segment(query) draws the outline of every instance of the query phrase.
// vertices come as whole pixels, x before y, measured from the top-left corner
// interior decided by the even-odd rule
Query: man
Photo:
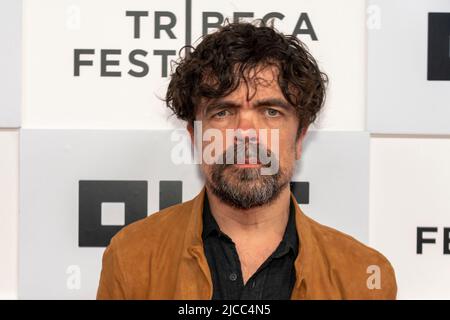
[[[303,213],[290,191],[289,183],[293,173],[296,160],[300,159],[303,141],[308,127],[315,119],[323,104],[327,79],[302,43],[294,37],[286,36],[267,26],[247,23],[231,23],[206,36],[196,48],[179,61],[172,75],[166,98],[167,105],[177,117],[187,121],[187,127],[195,147],[202,155],[201,167],[205,180],[205,187],[194,199],[165,209],[124,228],[112,239],[103,256],[103,265],[97,299],[395,299],[397,290],[394,271],[385,257],[349,236],[315,222]],[[216,142],[229,142],[226,147],[218,148],[207,157],[204,151],[209,147],[195,129],[200,125],[202,132],[215,132]],[[264,130],[276,133],[268,138],[262,134]]]

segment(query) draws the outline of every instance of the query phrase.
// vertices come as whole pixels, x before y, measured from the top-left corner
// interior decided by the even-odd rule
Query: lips
[[[255,158],[246,158],[244,164],[260,164],[262,163],[258,160],[260,159]]]

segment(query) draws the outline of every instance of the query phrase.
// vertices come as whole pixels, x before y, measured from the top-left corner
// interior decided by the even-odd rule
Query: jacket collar
[[[311,231],[309,218],[304,215],[291,191],[291,199],[295,208],[295,218],[297,233],[299,241],[299,252],[295,260],[294,264],[296,272],[296,280],[291,298],[294,299],[301,299],[305,297],[306,291],[306,282],[308,277],[312,275],[312,268],[314,265],[314,249],[317,245]],[[196,259],[210,288],[210,295],[212,295],[212,281],[209,268],[203,248],[202,232],[203,226],[202,215],[206,189],[204,186],[201,191],[192,201],[192,207],[186,228],[184,245],[188,253]]]

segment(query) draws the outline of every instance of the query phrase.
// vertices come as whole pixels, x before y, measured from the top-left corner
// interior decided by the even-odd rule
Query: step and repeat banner
[[[398,0],[370,0],[367,9],[380,17],[376,23],[372,23],[368,29],[368,89],[367,120],[368,130],[372,133],[371,144],[370,204],[371,212],[371,243],[388,257],[396,270],[400,298],[417,299],[450,298],[450,58],[450,1],[444,0],[420,1]]]
[[[201,36],[214,30],[225,21],[263,19],[285,33],[296,35],[307,44],[324,70],[332,76],[326,109],[315,129],[334,130],[364,130],[364,115],[365,27],[365,4],[359,0],[345,1],[303,1],[293,6],[292,1],[284,0],[275,3],[262,1],[215,1],[191,0],[145,1],[141,0],[115,1],[102,0],[70,1],[53,0],[37,1],[25,1],[24,16],[24,63],[26,67],[24,85],[26,99],[23,120],[23,127],[70,128],[108,128],[171,129],[185,125],[172,118],[161,100],[165,95],[172,60],[176,60],[182,46],[188,44],[195,45]]]
[[[167,130],[61,130],[23,129],[21,135],[21,159],[20,280],[19,293],[21,298],[91,298],[95,296],[100,273],[102,254],[111,237],[124,225],[145,217],[149,214],[174,204],[191,199],[200,191],[203,182],[197,166],[193,164],[176,164],[173,160],[173,150],[190,150],[187,137],[179,139]],[[293,178],[292,185],[297,198],[311,216],[322,222],[336,227],[367,243],[368,237],[368,134],[343,132],[336,136],[333,132],[314,133],[309,138],[305,148],[305,156],[299,164],[300,171]],[[351,154],[342,153],[341,148],[355,151]]]
[[[171,205],[189,200],[200,191],[204,183],[197,165],[172,161],[181,153],[190,151],[190,141],[183,123],[172,116],[163,102],[173,64],[185,45],[197,45],[203,35],[213,32],[225,21],[247,21],[263,19],[285,34],[294,34],[306,44],[330,80],[324,109],[306,137],[303,154],[291,183],[292,190],[304,212],[318,222],[336,228],[381,251],[392,263],[396,272],[400,298],[450,298],[450,230],[450,112],[448,100],[450,89],[450,2],[433,0],[399,1],[326,0],[270,1],[138,0],[118,1],[96,0],[8,0],[1,3],[1,29],[7,59],[1,59],[2,67],[10,71],[0,75],[0,152],[0,206],[2,221],[0,239],[0,250],[9,254],[4,262],[0,262],[0,292],[2,296],[29,299],[94,299],[98,285],[102,255],[112,236],[126,225]],[[4,23],[15,26],[12,32],[5,32]]]
[[[367,122],[369,131],[375,133],[426,134],[450,134],[450,47],[449,43],[450,35],[450,1],[444,0],[421,1],[395,0],[370,0],[368,8],[380,14],[379,24],[368,29],[368,115]]]
[[[22,1],[5,0],[0,2],[0,111],[0,257],[0,299],[13,299],[17,297],[18,265],[18,216],[19,188],[18,184],[19,176],[19,129],[21,121],[22,81]]]

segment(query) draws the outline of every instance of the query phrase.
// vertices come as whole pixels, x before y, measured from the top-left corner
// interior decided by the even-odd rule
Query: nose
[[[256,118],[253,113],[254,113],[252,109],[246,109],[244,110],[240,110],[239,115],[236,131],[235,139],[247,139],[251,143],[256,143],[258,140]]]

